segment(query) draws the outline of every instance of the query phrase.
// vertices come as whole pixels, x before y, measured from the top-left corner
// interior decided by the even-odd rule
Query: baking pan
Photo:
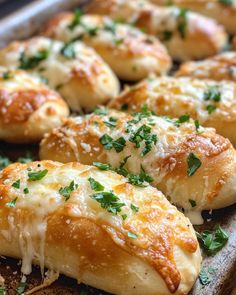
[[[190,295],[229,295],[236,285],[236,205],[224,209],[214,211],[211,215],[204,211],[204,218],[211,221],[205,222],[204,225],[195,227],[196,230],[200,232],[207,229],[213,229],[216,224],[220,224],[229,234],[229,240],[225,247],[214,256],[208,257],[203,257],[203,261],[202,268],[206,270],[211,268],[211,282],[207,285],[203,286],[198,279]],[[0,46],[3,46],[12,40],[23,39],[35,34],[52,15],[64,10],[72,9],[79,5],[85,5],[88,0],[38,0],[0,21]],[[103,295],[107,293],[82,285],[78,285],[76,281],[65,277],[61,275],[60,279],[49,287],[35,293],[39,295],[45,294],[50,295],[60,294],[67,295],[74,294]],[[20,266],[18,261],[10,258],[0,258],[0,274],[6,279],[7,294],[12,295],[17,294],[16,289],[20,279]],[[0,152],[14,160],[20,155],[25,153],[26,150],[32,150],[35,154],[37,160],[37,146],[20,146],[12,145],[0,142]],[[29,290],[33,286],[39,285],[42,280],[37,266],[27,280]],[[86,291],[84,293],[80,291],[82,290]]]

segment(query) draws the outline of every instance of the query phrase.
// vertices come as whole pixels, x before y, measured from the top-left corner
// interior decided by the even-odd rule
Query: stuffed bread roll
[[[3,140],[16,143],[28,143],[37,142],[41,140],[46,132],[50,132],[53,128],[62,124],[62,119],[69,115],[69,110],[65,102],[57,93],[50,89],[37,78],[30,75],[20,70],[8,70],[5,68],[0,68],[0,139]]]
[[[236,82],[236,52],[223,52],[223,53],[207,59],[201,61],[191,62],[187,62],[181,65],[179,69],[174,75],[178,77],[183,76],[189,76],[198,78],[203,79],[210,79],[219,81],[224,80],[231,80]]]
[[[148,182],[162,191],[172,203],[190,211],[198,211],[206,209],[214,209],[227,206],[236,202],[236,191],[233,183],[236,179],[236,153],[229,140],[217,135],[214,129],[208,128],[197,128],[192,121],[184,123],[167,118],[154,116],[144,108],[141,113],[136,113],[132,115],[112,110],[108,111],[98,109],[96,114],[92,114],[85,117],[70,118],[60,127],[55,129],[45,137],[41,143],[40,154],[40,159],[51,159],[62,162],[79,161],[85,164],[96,162],[109,163],[111,167],[127,177],[131,183],[140,186],[145,186]]]
[[[144,30],[146,33],[154,35],[161,39],[166,46],[170,54],[174,59],[181,60],[201,59],[218,53],[226,43],[227,37],[223,27],[219,25],[213,20],[192,12],[187,12],[182,9],[175,7],[159,7],[142,0],[94,0],[87,8],[87,12],[108,15],[114,20],[121,20],[134,25]]]
[[[234,146],[236,146],[236,135],[235,131],[236,127],[236,84],[229,81],[216,82],[211,80],[201,80],[190,78],[183,78],[163,77],[159,78],[151,77],[136,85],[127,89],[108,106],[120,110],[126,106],[126,111],[131,112],[140,111],[144,105],[156,114],[162,116],[168,116],[176,118],[187,115],[196,120],[202,125],[206,127],[214,127],[218,133],[230,139]]]
[[[93,49],[88,47],[80,42],[76,42],[66,43],[42,37],[36,37],[26,41],[10,43],[7,47],[0,50],[0,64],[10,68],[20,68],[36,74],[46,79],[49,86],[57,90],[68,103],[72,110],[79,111],[82,109],[91,110],[95,108],[97,104],[101,104],[106,102],[117,95],[119,91],[119,82],[107,64],[97,55]]]
[[[171,0],[171,4],[186,8],[197,12],[201,14],[205,15],[214,19],[224,26],[228,33],[232,34],[236,33],[236,1],[234,0],[198,0]],[[166,5],[168,1],[164,0],[150,0],[154,3],[160,5]]]
[[[81,15],[81,11],[77,11],[74,13],[62,13],[53,18],[47,25],[43,33],[49,37],[67,42],[75,39],[79,39],[95,49],[111,67],[118,77],[124,80],[139,80],[145,77],[150,73],[153,72],[159,75],[164,74],[170,69],[171,61],[166,49],[155,37],[145,34],[139,30],[129,25],[114,22],[109,18],[105,16],[95,15]]]
[[[25,164],[13,164],[4,169],[0,174],[0,217],[0,234],[1,238],[0,255],[22,258],[22,272],[27,275],[31,272],[31,263],[38,263],[42,270],[45,266],[78,280],[78,281],[115,294],[165,295],[172,294],[180,295],[188,293],[197,277],[200,269],[201,256],[194,231],[188,219],[166,200],[163,194],[152,187],[136,188],[128,183],[126,178],[110,171],[102,171],[94,167],[82,165],[78,163],[61,164],[49,161],[44,161]]]

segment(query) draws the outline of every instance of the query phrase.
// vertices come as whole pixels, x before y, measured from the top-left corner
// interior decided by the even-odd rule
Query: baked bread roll
[[[72,110],[79,111],[82,109],[91,110],[95,108],[98,104],[102,104],[115,97],[119,91],[119,82],[113,73],[104,61],[97,55],[93,49],[88,47],[80,42],[65,43],[42,37],[37,37],[21,42],[14,42],[10,44],[5,48],[0,50],[0,64],[10,68],[20,68],[39,75],[47,80],[49,86],[57,90],[68,103]]]
[[[10,71],[5,68],[0,68],[0,139],[10,142],[17,143],[28,143],[37,142],[41,140],[46,132],[50,132],[53,128],[62,124],[62,119],[69,115],[69,110],[65,102],[57,93],[50,89],[37,78],[30,75],[20,70],[14,70]]]
[[[236,52],[223,52],[223,53],[207,59],[201,61],[191,62],[187,62],[181,65],[179,69],[175,75],[176,77],[185,76],[189,76],[198,78],[203,79],[210,79],[219,81],[224,80],[231,80],[236,82]]]
[[[185,13],[182,9],[175,7],[160,7],[143,0],[94,0],[88,6],[86,11],[100,14],[107,15],[116,21],[122,20],[128,23],[133,24],[142,29],[147,33],[154,35],[161,39],[167,48],[170,54],[174,59],[181,60],[201,59],[218,53],[226,43],[227,37],[223,27],[219,25],[213,20],[192,12]]]
[[[188,219],[166,200],[163,194],[150,186],[143,188],[136,188],[127,182],[127,179],[111,171],[102,171],[94,167],[82,165],[78,163],[61,164],[49,161],[44,161],[25,164],[12,164],[0,172],[0,206],[1,210],[0,227],[0,255],[22,258],[22,272],[27,275],[31,272],[31,262],[39,264],[43,271],[44,266],[76,279],[81,282],[114,294],[127,295],[169,295],[173,294],[180,295],[188,293],[197,277],[200,269],[201,257],[197,240],[193,229]]]
[[[162,191],[172,203],[183,208],[188,211],[221,208],[236,202],[236,189],[234,183],[236,179],[236,153],[229,140],[217,135],[214,129],[201,127],[197,129],[192,121],[183,123],[163,117],[152,116],[147,110],[131,115],[113,110],[105,112],[102,108],[98,114],[92,114],[85,117],[70,118],[60,127],[55,129],[42,140],[40,150],[40,159],[51,159],[62,162],[78,161],[84,164],[90,164],[97,161],[110,164],[112,168],[127,176],[130,182],[140,186],[144,185],[148,182]]]
[[[197,12],[201,14],[205,15],[214,19],[224,26],[228,33],[232,34],[236,33],[236,1],[234,0],[228,0],[230,1],[224,0],[188,0],[171,0],[171,4],[186,8]],[[159,5],[166,5],[168,1],[164,0],[151,0],[151,3],[152,2]]]
[[[200,80],[192,78],[185,78],[163,77],[159,78],[151,77],[135,86],[128,88],[108,106],[120,110],[125,105],[128,112],[136,112],[141,110],[143,105],[147,105],[148,109],[161,116],[168,116],[176,118],[187,114],[192,118],[199,121],[200,124],[206,127],[214,127],[218,133],[230,139],[234,146],[236,146],[236,135],[235,131],[236,127],[236,84],[229,81],[216,82],[211,80]]]
[[[153,72],[159,75],[164,74],[170,69],[171,61],[169,56],[165,48],[155,37],[147,35],[135,28],[126,24],[116,23],[106,16],[94,15],[81,15],[78,11],[74,13],[63,13],[56,16],[47,24],[43,35],[66,42],[76,39],[80,39],[86,44],[94,48],[110,66],[117,75],[120,78],[124,80],[139,80],[146,77],[149,73]]]

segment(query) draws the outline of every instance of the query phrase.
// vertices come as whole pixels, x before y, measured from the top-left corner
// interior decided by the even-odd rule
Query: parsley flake
[[[21,188],[20,187],[20,179],[17,180],[17,181],[12,184],[12,188],[13,187],[17,189]]]
[[[90,197],[95,200],[99,203],[103,209],[105,209],[110,213],[112,213],[116,215],[117,213],[121,212],[121,208],[126,205],[125,204],[120,202],[120,200],[118,196],[117,196],[112,192],[101,192],[94,194]]]
[[[214,229],[213,231],[206,230],[201,233],[196,233],[201,246],[206,252],[207,255],[212,255],[214,254],[223,248],[227,242],[229,237],[228,233],[219,225],[217,225]]]
[[[108,109],[104,107],[98,107],[100,108],[96,108],[94,111],[95,114],[98,115],[107,115],[108,113]]]
[[[80,9],[76,9],[74,13],[74,17],[71,23],[68,27],[71,31],[72,30],[78,25],[80,25],[81,21],[81,18],[83,14],[81,10]]]
[[[4,169],[6,167],[12,163],[9,158],[4,156],[0,156],[0,170]]]
[[[181,116],[176,120],[175,124],[176,126],[180,126],[180,124],[187,122],[190,120],[190,116],[186,114]]]
[[[59,194],[63,196],[65,199],[65,201],[68,201],[70,197],[72,192],[76,190],[78,188],[78,184],[74,184],[76,183],[73,181],[71,181],[71,182],[68,186],[62,187],[59,189]]]
[[[110,164],[106,164],[98,162],[93,162],[93,166],[97,167],[98,169],[106,171],[106,170],[110,170],[111,169],[111,165]]]
[[[29,181],[36,181],[40,180],[45,177],[48,172],[48,170],[46,169],[44,170],[40,170],[36,172],[28,172]]]
[[[112,117],[111,116],[108,120],[104,121],[105,125],[111,128],[115,128],[117,123],[117,118]]]
[[[67,43],[62,47],[60,52],[64,57],[68,59],[72,59],[76,58],[76,53],[74,47],[74,42],[70,42],[68,43]]]
[[[14,208],[16,205],[17,200],[18,198],[17,197],[10,202],[6,203],[6,206]]]
[[[19,61],[20,61],[19,69],[33,69],[38,66],[40,62],[48,58],[49,54],[49,51],[47,50],[42,50],[38,52],[33,56],[26,56],[24,52],[22,54]]]
[[[196,205],[197,205],[195,200],[189,199],[189,202],[192,208],[196,207]]]
[[[135,239],[139,237],[134,233],[129,231],[128,231],[128,237]]]
[[[187,23],[187,16],[188,10],[187,10],[184,8],[179,8],[178,20],[178,24],[177,28],[180,35],[182,39],[184,39],[186,35]]]
[[[199,279],[201,284],[204,285],[208,285],[211,281],[211,280],[207,271],[203,269],[202,269],[199,275]]]
[[[12,79],[14,77],[12,72],[11,71],[7,71],[3,73],[2,76],[3,79],[6,80]]]
[[[29,189],[27,188],[28,187],[24,188],[23,192],[25,193],[23,194],[28,194],[29,193]]]
[[[136,213],[139,211],[139,207],[133,204],[132,203],[130,207],[133,212]]]
[[[195,174],[196,171],[200,168],[201,164],[202,164],[200,160],[194,153],[190,153],[187,159],[187,160],[188,167],[187,174],[189,177]]]
[[[17,294],[23,294],[25,290],[26,286],[27,288],[27,283],[23,282],[20,282],[19,286],[17,288]]]
[[[93,178],[90,177],[88,180],[92,189],[92,190],[97,191],[102,191],[104,190],[104,186],[98,182]]]

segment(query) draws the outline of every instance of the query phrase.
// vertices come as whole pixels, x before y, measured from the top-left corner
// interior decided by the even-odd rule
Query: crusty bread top
[[[40,217],[44,220],[56,214],[62,218],[77,220],[82,218],[91,220],[102,227],[107,233],[116,245],[132,255],[137,256],[150,265],[160,274],[171,292],[175,292],[180,284],[181,278],[174,257],[174,247],[178,246],[184,251],[191,253],[197,252],[198,244],[188,219],[166,200],[160,192],[150,186],[143,188],[137,188],[127,183],[125,178],[110,171],[101,171],[94,167],[82,165],[78,163],[69,163],[64,165],[56,162],[48,161],[43,161],[24,164],[14,163],[0,172],[0,204],[3,227],[8,228],[8,219],[15,218],[16,225],[22,221],[29,222],[33,218]],[[112,205],[105,207],[96,200],[93,194],[112,191],[116,199]],[[95,189],[91,184],[91,179],[98,182],[101,187]],[[69,196],[62,193],[61,189],[70,186]],[[118,204],[122,203],[120,212],[116,212],[114,203]],[[24,192],[27,187],[28,193]]]
[[[5,124],[18,123],[23,123],[27,121],[34,112],[40,108],[44,104],[49,102],[53,102],[57,105],[65,106],[64,107],[66,111],[67,107],[65,103],[62,99],[57,93],[50,89],[37,78],[24,72],[20,70],[13,70],[9,71],[5,69],[0,69],[0,121]],[[53,107],[47,109],[48,114],[55,113]]]

